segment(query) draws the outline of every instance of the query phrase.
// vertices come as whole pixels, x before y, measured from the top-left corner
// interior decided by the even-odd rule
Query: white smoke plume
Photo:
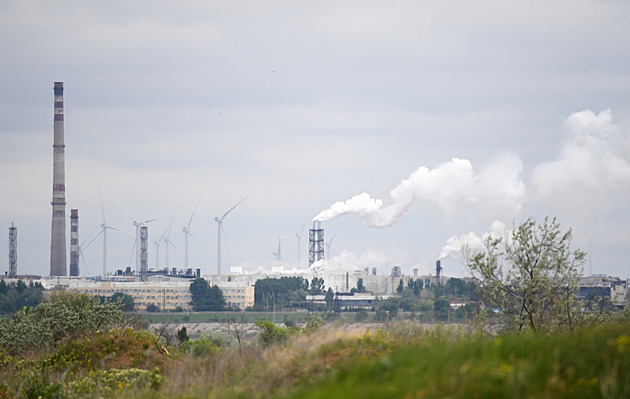
[[[565,126],[569,131],[570,136],[564,145],[557,159],[549,162],[542,163],[535,168],[532,175],[532,186],[536,201],[553,205],[556,210],[575,222],[583,222],[594,216],[605,212],[626,201],[630,194],[630,147],[627,135],[623,135],[612,122],[612,112],[608,109],[596,115],[588,109],[571,115],[565,120]]]
[[[382,251],[368,250],[360,254],[356,254],[350,251],[344,250],[338,255],[336,255],[330,259],[318,261],[314,263],[310,266],[311,271],[320,273],[337,274],[343,274],[347,272],[353,272],[358,270],[362,270],[367,267],[370,271],[375,267],[377,270],[389,272],[392,266],[398,264],[403,264],[409,261],[405,253],[393,251]]]
[[[509,238],[509,231],[501,220],[518,220],[524,205],[529,201],[539,213],[541,208],[558,217],[566,227],[578,228],[588,222],[590,228],[582,230],[596,234],[596,216],[614,212],[616,217],[605,225],[606,238],[599,238],[617,246],[628,244],[627,224],[628,216],[627,200],[630,196],[630,136],[612,123],[612,111],[606,110],[596,115],[590,109],[569,115],[564,124],[568,134],[557,158],[534,166],[528,190],[521,178],[523,163],[518,155],[507,152],[496,155],[478,172],[469,160],[456,158],[432,169],[422,166],[390,191],[391,203],[387,205],[364,192],[344,202],[337,202],[316,216],[314,221],[327,221],[346,214],[356,214],[367,227],[386,228],[392,226],[411,212],[416,202],[423,202],[438,207],[447,220],[453,220],[473,226],[495,220],[486,234],[469,233],[450,237],[442,248],[438,259],[449,258],[460,262],[463,247],[474,251],[483,249],[484,240],[489,236]]]
[[[463,254],[464,248],[472,252],[472,253],[484,250],[484,243],[488,237],[508,239],[512,232],[506,228],[506,224],[496,219],[491,225],[488,233],[484,233],[481,237],[473,232],[470,232],[464,235],[454,236],[450,237],[442,248],[438,259],[442,259],[449,258],[455,260],[461,260],[460,256]]]
[[[421,166],[389,193],[393,203],[383,208],[383,200],[373,199],[367,192],[357,195],[344,202],[337,202],[316,216],[313,221],[327,221],[346,214],[356,214],[367,227],[388,228],[406,216],[412,209],[417,200],[423,200],[436,205],[449,217],[457,211],[466,210],[482,216],[503,217],[512,217],[520,212],[526,194],[525,185],[520,179],[523,165],[517,154],[505,152],[493,157],[480,173],[476,173],[470,161],[456,158],[433,169]]]

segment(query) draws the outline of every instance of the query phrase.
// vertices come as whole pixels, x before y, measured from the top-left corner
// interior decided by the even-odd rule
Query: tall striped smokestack
[[[70,226],[71,230],[70,237],[70,261],[69,268],[70,276],[79,276],[79,222],[78,209],[71,209]]]
[[[65,166],[64,121],[63,98],[63,82],[54,82],[54,131],[53,154],[53,182],[52,211],[51,244],[50,269],[50,276],[67,276],[66,242],[65,189]]]

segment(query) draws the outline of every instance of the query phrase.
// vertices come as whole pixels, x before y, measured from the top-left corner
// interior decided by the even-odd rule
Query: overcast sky
[[[49,275],[52,181],[53,81],[65,82],[66,212],[78,207],[84,258],[80,266],[81,275],[99,275],[102,270],[102,236],[87,244],[99,233],[102,220],[99,186],[106,223],[129,234],[108,230],[108,271],[134,266],[134,219],[164,218],[149,224],[149,266],[166,266],[164,241],[157,261],[155,244],[170,226],[169,267],[184,267],[184,233],[197,201],[199,210],[190,223],[189,265],[207,274],[217,272],[217,224],[211,216],[220,216],[248,194],[257,190],[224,219],[223,272],[231,266],[269,270],[275,263],[279,236],[284,269],[297,268],[297,233],[302,232],[300,268],[307,267],[308,226],[324,210],[325,241],[331,240],[329,268],[341,271],[377,267],[380,275],[399,265],[405,274],[433,272],[435,261],[442,255],[445,275],[466,275],[456,247],[465,237],[480,236],[502,223],[509,228],[529,217],[557,216],[564,229],[573,228],[575,246],[591,254],[584,271],[630,278],[630,3],[623,1],[275,1],[1,1],[0,5],[0,224],[5,226],[5,250],[8,254],[8,228],[13,221],[18,228],[18,273]]]

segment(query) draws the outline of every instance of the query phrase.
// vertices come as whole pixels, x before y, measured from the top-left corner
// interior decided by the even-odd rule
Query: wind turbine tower
[[[217,273],[220,277],[221,273],[221,235],[223,231],[223,221],[226,216],[239,205],[243,202],[249,197],[257,190],[256,190],[249,194],[237,203],[220,217],[215,217],[214,219],[217,223],[217,230],[218,228],[217,237]]]
[[[202,193],[192,213],[188,223],[184,228],[183,226],[182,231],[185,235],[185,270],[189,270],[189,235],[192,235],[190,228],[193,218],[196,212],[200,202],[203,196],[203,193]]]
[[[140,233],[140,249],[139,253],[140,263],[140,272],[142,281],[147,281],[148,269],[148,228],[145,224],[139,227]]]

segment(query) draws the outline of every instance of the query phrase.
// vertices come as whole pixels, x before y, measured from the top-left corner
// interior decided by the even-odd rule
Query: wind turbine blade
[[[108,224],[105,228],[113,230],[120,232],[129,236],[133,236],[132,234],[127,232],[127,231],[122,230],[112,226],[108,226]]]
[[[170,223],[163,233],[160,237],[158,241],[158,242],[162,242],[167,236],[170,232],[170,231],[174,218],[174,213]]]
[[[103,204],[102,199],[100,188],[100,184],[97,180],[97,187],[99,198],[100,205],[101,209],[103,224],[107,225],[104,212],[104,208]]]
[[[134,243],[131,254],[129,262],[129,267],[131,267],[132,263],[132,261],[134,258],[135,253],[137,244],[138,243],[137,237],[134,241]]]
[[[151,223],[150,222],[161,220],[166,218],[164,217],[159,217],[161,218],[156,218],[143,221],[141,224]]]
[[[136,219],[133,216],[124,205],[120,199],[121,198],[117,198],[118,201],[121,206],[126,214],[131,218],[134,223],[137,223]]]
[[[337,230],[333,235],[328,242],[328,245],[330,245],[334,239],[335,237],[343,226],[343,223],[342,223]]]
[[[203,246],[194,235],[190,232],[189,233],[189,234],[197,244],[204,254],[209,255],[205,248]]]
[[[309,212],[307,217],[299,233],[299,235],[297,235],[297,238],[301,238],[303,232],[306,226],[311,219],[311,216],[310,216],[315,208],[315,206],[313,206]]]
[[[88,273],[85,274],[87,275],[91,274],[89,272],[89,268],[85,259],[85,257],[82,250],[81,246],[79,246],[79,251],[80,257],[83,261],[83,263],[86,269],[86,271],[88,271]]]
[[[87,244],[80,245],[80,248],[84,248],[87,249],[91,243],[93,243],[96,239],[97,238],[102,234],[104,230],[100,230],[98,234],[91,239]]]
[[[199,213],[203,215],[208,217],[215,218],[215,216],[213,215],[211,215],[198,209],[196,209],[196,213]],[[194,208],[182,202],[178,201],[177,202],[178,204],[186,208],[193,210]]]
[[[187,225],[187,229],[189,230],[195,213],[196,212],[200,202],[205,192],[205,188],[204,190],[199,198],[199,199],[196,204],[192,214]]]
[[[241,200],[235,205],[226,212],[225,213],[221,218],[222,221],[232,210],[233,210],[239,205],[252,195],[260,189],[256,189]]]
[[[170,246],[174,248],[181,254],[183,254],[183,251],[177,247],[177,246],[172,243],[173,242],[169,240],[167,241]]]

